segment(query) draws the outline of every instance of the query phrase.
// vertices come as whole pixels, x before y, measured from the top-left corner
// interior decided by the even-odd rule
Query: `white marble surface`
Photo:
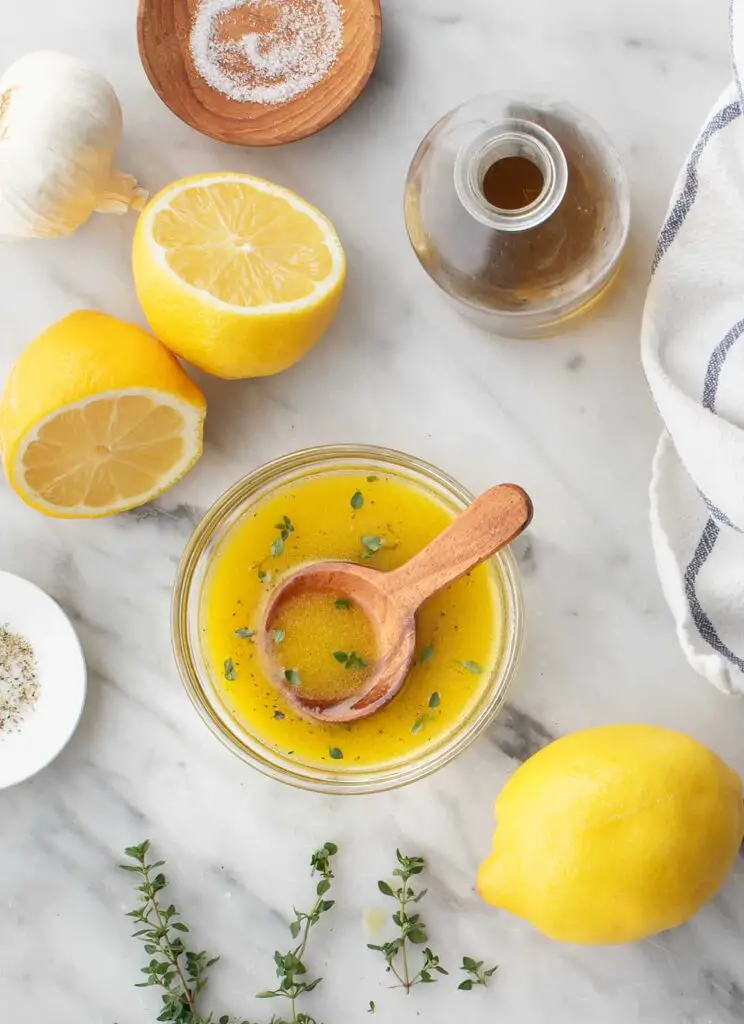
[[[213,984],[214,1006],[264,1022],[271,1010],[251,997],[271,980],[270,952],[286,941],[285,914],[309,892],[305,861],[313,845],[332,836],[342,845],[338,909],[313,958],[328,978],[312,999],[312,1012],[326,1024],[360,1023],[372,998],[381,1021],[485,1021],[727,1024],[744,1019],[744,869],[740,866],[722,895],[688,927],[641,945],[608,951],[563,948],[481,905],[473,891],[475,865],[490,845],[492,798],[519,760],[550,737],[592,724],[630,719],[661,723],[691,731],[744,771],[744,710],[695,677],[682,660],[656,578],[647,531],[647,481],[659,426],[639,366],[637,330],[650,255],[672,181],[699,124],[728,78],[726,0],[522,0],[387,0],[384,52],[374,81],[357,108],[319,138],[274,152],[239,151],[203,139],[174,119],[151,91],[136,57],[133,0],[40,0],[35,4],[4,4],[0,65],[43,45],[86,57],[110,74],[126,110],[126,135],[119,162],[153,189],[187,173],[228,168],[255,171],[300,191],[332,216],[349,250],[350,281],[342,313],[327,340],[302,365],[278,379],[234,384],[204,382],[211,403],[205,459],[183,483],[147,512],[94,524],[48,522],[24,506],[0,483],[0,568],[27,576],[59,599],[79,628],[91,670],[91,695],[81,729],[59,762],[33,782],[0,794],[0,1003],[3,1020],[143,1024],[155,1019],[155,994],[133,988],[141,958],[121,911],[130,903],[129,879],[114,869],[122,846],[150,835],[170,862],[175,894],[206,947],[224,954]],[[297,793],[264,780],[231,756],[205,731],[182,692],[169,649],[169,597],[177,559],[198,516],[229,483],[268,458],[309,443],[358,440],[399,446],[439,463],[474,489],[515,477],[533,492],[538,512],[529,542],[521,547],[529,621],[528,648],[509,709],[486,737],[451,768],[405,792],[343,801]],[[501,342],[465,326],[439,299],[408,249],[401,214],[402,179],[417,141],[438,115],[466,97],[496,88],[551,92],[584,106],[608,128],[630,165],[636,219],[626,277],[602,317],[560,340],[538,344]],[[81,305],[140,320],[128,268],[133,221],[98,218],[70,241],[0,247],[0,370],[46,324]],[[376,957],[366,950],[360,914],[376,902],[375,879],[387,872],[396,844],[431,859],[429,908],[432,942],[452,967],[466,951],[500,963],[497,983],[486,993],[461,994],[448,981],[407,998],[388,990]]]

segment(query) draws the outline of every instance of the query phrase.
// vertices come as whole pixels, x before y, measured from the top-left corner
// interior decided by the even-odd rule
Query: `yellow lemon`
[[[261,179],[236,173],[194,176],[174,183],[156,195],[140,216],[134,240],[133,267],[138,296],[153,333],[172,350],[206,372],[225,378],[257,377],[278,373],[295,364],[319,339],[333,320],[341,296],[346,270],[343,248],[331,224],[320,212],[293,193]]]
[[[693,739],[670,730],[642,725],[619,725],[586,730],[556,741],[527,761],[507,783],[496,802],[497,826],[492,854],[480,868],[477,888],[486,901],[526,919],[552,939],[581,944],[614,944],[638,940],[688,921],[717,891],[733,866],[744,832],[741,779],[715,755]]]
[[[162,344],[138,327],[93,311],[79,311],[56,323],[26,348],[12,368],[0,405],[0,447],[7,476],[13,488],[29,505],[47,514],[63,518],[100,517],[146,503],[178,480],[201,455],[205,399],[174,357]]]

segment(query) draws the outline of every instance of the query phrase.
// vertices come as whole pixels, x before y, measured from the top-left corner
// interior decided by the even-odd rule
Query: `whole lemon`
[[[491,856],[480,866],[477,889],[486,901],[526,919],[547,936],[566,943],[615,944],[639,940],[689,920],[719,889],[731,869],[744,833],[741,779],[714,754],[692,738],[666,729],[642,725],[617,725],[586,730],[557,740],[526,762],[507,783],[496,802],[498,824]]]

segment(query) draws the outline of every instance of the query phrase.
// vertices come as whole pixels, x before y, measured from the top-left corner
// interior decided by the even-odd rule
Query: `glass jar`
[[[235,754],[266,775],[297,787],[327,793],[352,794],[378,792],[413,782],[441,768],[466,749],[492,721],[504,701],[519,660],[523,636],[523,616],[520,576],[515,560],[508,548],[497,554],[491,562],[501,594],[500,651],[482,691],[456,728],[428,747],[413,751],[409,758],[362,769],[340,760],[327,766],[301,762],[282,753],[252,733],[248,724],[237,721],[222,697],[220,682],[212,677],[203,643],[201,612],[203,591],[212,563],[225,538],[257,505],[285,486],[328,471],[372,474],[395,474],[422,489],[457,514],[472,501],[472,495],[448,475],[429,464],[404,453],[371,446],[338,445],[310,449],[290,454],[263,466],[235,484],[209,510],[197,528],[182,557],[175,586],[172,610],[172,637],[176,660],[185,689],[205,724]]]
[[[405,215],[409,236],[417,257],[431,278],[479,325],[507,336],[529,338],[558,332],[570,319],[584,312],[596,302],[614,278],[628,235],[630,219],[629,184],[619,157],[607,135],[591,118],[569,105],[540,98],[494,94],[472,100],[443,117],[423,140],[410,166],[405,193]]]

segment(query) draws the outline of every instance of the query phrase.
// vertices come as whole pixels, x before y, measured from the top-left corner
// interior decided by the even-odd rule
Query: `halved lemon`
[[[28,346],[14,365],[0,403],[0,447],[7,476],[14,489],[29,505],[49,515],[65,518],[101,517],[144,504],[171,486],[191,467],[201,454],[206,400],[172,354],[163,345],[140,328],[97,312],[79,311],[58,322]]]
[[[257,377],[277,373],[293,365],[317,342],[333,320],[342,293],[346,270],[345,254],[331,222],[293,192],[245,174],[225,173],[196,176],[175,182],[153,198],[139,219],[133,247],[133,270],[138,296],[153,333],[173,351],[205,371],[225,378]]]

